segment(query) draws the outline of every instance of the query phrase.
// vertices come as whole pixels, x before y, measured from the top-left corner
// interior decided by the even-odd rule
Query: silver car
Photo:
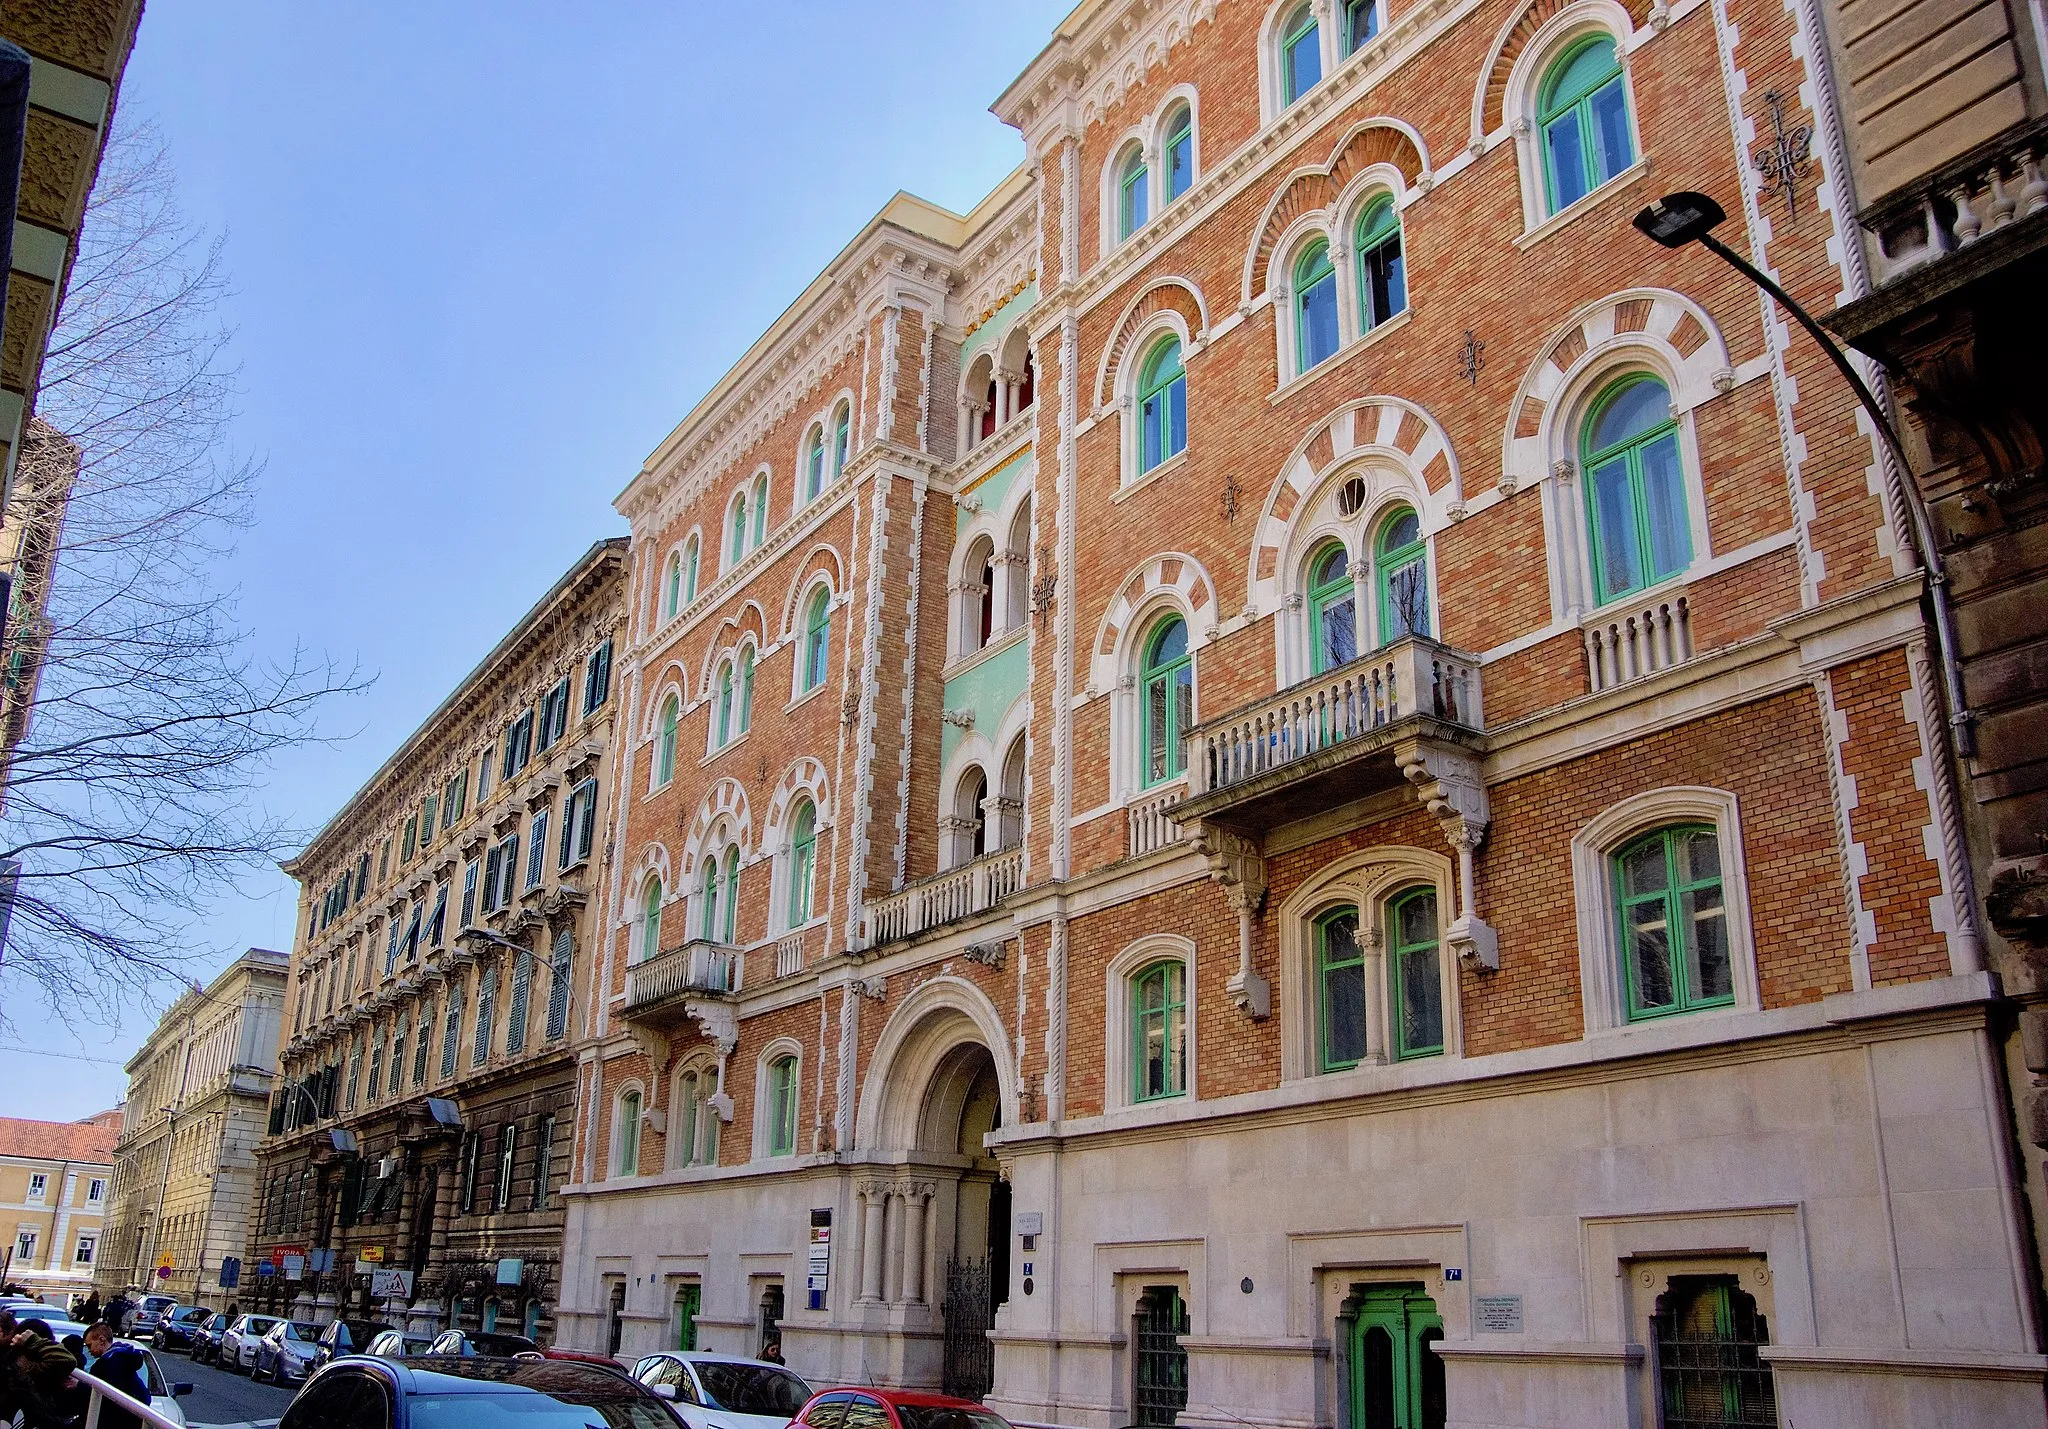
[[[144,1296],[129,1318],[124,1328],[124,1334],[135,1339],[141,1339],[153,1334],[160,1320],[177,1306],[177,1297],[165,1294],[152,1294]]]
[[[221,1367],[232,1372],[253,1371],[257,1363],[257,1348],[264,1335],[283,1321],[284,1317],[262,1314],[242,1314],[222,1334],[218,1358]]]

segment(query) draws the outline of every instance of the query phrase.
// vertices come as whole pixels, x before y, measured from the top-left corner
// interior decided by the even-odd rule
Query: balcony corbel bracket
[[[1458,858],[1458,915],[1446,931],[1446,944],[1464,968],[1475,973],[1499,970],[1498,934],[1475,913],[1474,902],[1475,856],[1491,825],[1490,804],[1478,759],[1462,751],[1418,741],[1396,749],[1395,762],[1416,791],[1426,810],[1437,820]]]
[[[1237,1011],[1255,1021],[1265,1020],[1271,1013],[1271,983],[1253,971],[1253,941],[1255,921],[1264,904],[1268,888],[1266,864],[1258,841],[1205,822],[1197,821],[1189,829],[1190,840],[1207,862],[1211,877],[1222,887],[1239,923],[1240,960],[1238,969],[1225,986]]]

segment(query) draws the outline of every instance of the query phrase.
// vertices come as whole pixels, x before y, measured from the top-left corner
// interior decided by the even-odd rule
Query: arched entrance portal
[[[920,1120],[919,1150],[953,1154],[966,1163],[954,1188],[950,1252],[941,1256],[940,1308],[944,1348],[942,1391],[965,1398],[982,1400],[993,1387],[993,1347],[988,1338],[996,1311],[1008,1294],[1009,1271],[1010,1189],[986,1151],[984,1138],[1002,1124],[1000,1086],[992,1055],[980,1042],[961,1043],[946,1054],[933,1074]]]

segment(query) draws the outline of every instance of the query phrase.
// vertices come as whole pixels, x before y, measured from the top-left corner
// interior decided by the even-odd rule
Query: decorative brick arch
[[[772,848],[780,844],[783,838],[790,809],[797,798],[808,797],[816,807],[818,824],[821,829],[830,824],[829,780],[824,766],[816,759],[806,756],[796,760],[785,773],[772,796],[763,828],[764,842]]]
[[[1674,410],[1687,411],[1732,385],[1734,378],[1725,339],[1703,308],[1691,299],[1668,289],[1627,289],[1590,303],[1553,332],[1526,373],[1508,413],[1502,456],[1503,477],[1519,485],[1532,484],[1550,474],[1550,437],[1557,415],[1551,408],[1572,393],[1588,360],[1623,351],[1634,353],[1670,384]]]
[[[1584,0],[1536,0],[1506,24],[1496,39],[1475,100],[1471,141],[1476,146],[1509,122],[1504,107],[1511,76],[1519,60],[1550,22],[1570,8],[1584,8]],[[1664,0],[1611,0],[1617,10],[1624,10],[1633,27],[1623,30],[1615,36],[1624,50],[1632,38],[1633,30],[1651,22],[1653,15],[1665,12]]]
[[[754,842],[751,814],[745,790],[735,779],[723,778],[706,795],[689,827],[680,864],[676,870],[676,886],[680,889],[695,872],[703,853],[704,841],[721,820],[728,821],[734,829],[743,860],[750,858],[750,850]]]
[[[1426,409],[1401,397],[1373,396],[1350,403],[1323,419],[1283,465],[1269,491],[1256,526],[1247,577],[1247,602],[1264,611],[1275,607],[1284,593],[1283,553],[1288,549],[1298,506],[1340,466],[1370,458],[1399,467],[1412,482],[1411,494],[1422,509],[1425,528],[1434,529],[1463,514],[1462,476],[1455,452],[1443,427]]]
[[[1247,305],[1268,287],[1268,269],[1284,235],[1302,216],[1320,211],[1333,212],[1341,195],[1360,172],[1376,164],[1387,164],[1399,172],[1409,189],[1426,188],[1430,168],[1425,147],[1411,127],[1390,118],[1381,117],[1364,121],[1353,127],[1338,144],[1326,164],[1296,170],[1284,180],[1263,216],[1256,241],[1247,256],[1241,299]]]
[[[657,676],[646,683],[653,691],[653,697],[645,704],[645,713],[640,737],[644,742],[657,736],[661,705],[671,693],[677,698],[679,715],[692,704],[687,673],[678,661],[670,660],[662,668]]]
[[[800,605],[819,573],[824,573],[828,586],[835,597],[845,589],[841,557],[833,546],[820,542],[806,553],[798,569],[798,574],[790,585],[783,604],[780,638],[787,640],[798,633],[795,627]]]
[[[1191,346],[1206,340],[1209,313],[1203,293],[1191,278],[1169,277],[1156,280],[1133,297],[1115,324],[1099,365],[1095,389],[1097,411],[1109,407],[1114,401],[1121,370],[1133,341],[1157,313],[1170,312],[1178,316]]]
[[[1106,691],[1117,686],[1119,653],[1132,623],[1162,593],[1169,593],[1190,617],[1190,649],[1208,643],[1207,628],[1222,624],[1213,580],[1195,557],[1175,552],[1154,557],[1132,572],[1117,592],[1101,622],[1093,648],[1089,683],[1098,691]]]
[[[758,602],[749,599],[738,610],[721,620],[702,657],[698,682],[698,700],[712,699],[715,672],[722,659],[736,648],[742,640],[751,635],[758,654],[769,645],[767,617]]]

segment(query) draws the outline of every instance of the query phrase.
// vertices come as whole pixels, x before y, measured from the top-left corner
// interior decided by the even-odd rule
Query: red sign
[[[306,1249],[303,1245],[275,1246],[268,1255],[272,1266],[282,1267],[286,1256],[299,1256],[303,1257],[306,1253]]]

